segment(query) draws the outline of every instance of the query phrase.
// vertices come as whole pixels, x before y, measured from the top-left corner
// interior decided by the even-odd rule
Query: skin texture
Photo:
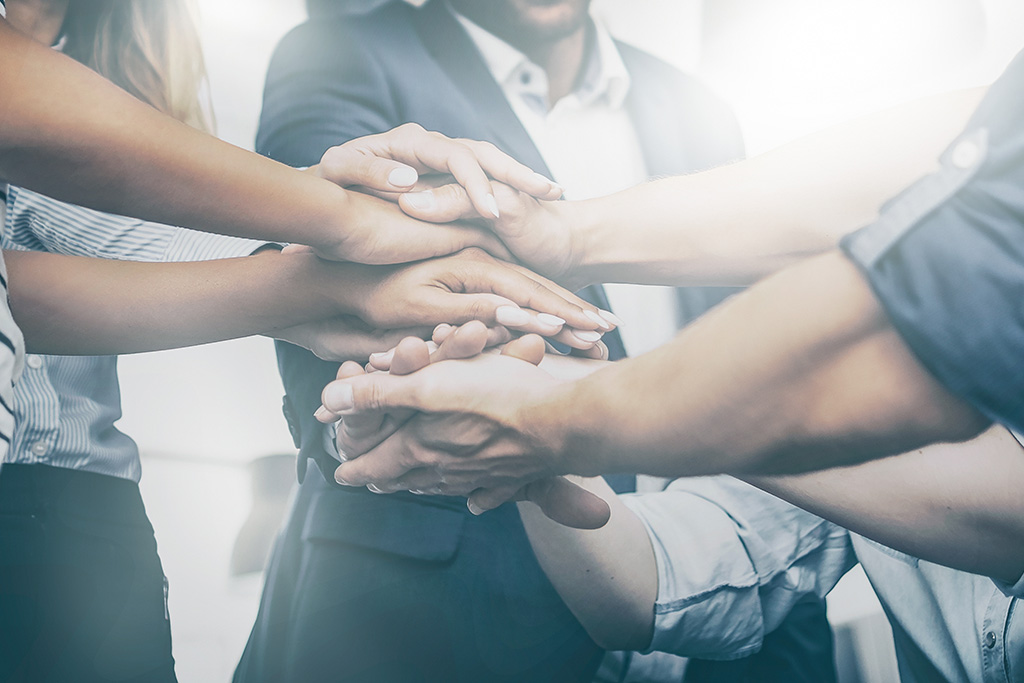
[[[918,558],[1014,583],[1024,571],[1024,513],[1018,493],[1024,473],[1021,447],[1006,430],[995,426],[973,440],[960,444],[940,444],[873,462],[800,475],[775,477],[745,477],[751,483],[869,538]],[[607,522],[597,530],[575,528],[553,520],[540,505],[520,503],[520,512],[535,554],[560,595],[597,643],[608,649],[645,649],[650,642],[658,581],[654,554],[642,523],[618,498],[602,478],[573,479],[574,483],[604,500],[608,506]],[[434,336],[440,347],[407,338],[394,350],[390,362],[401,366],[397,374],[408,374],[432,362],[462,358],[482,348],[481,327],[474,330],[468,325],[455,331],[449,327]],[[550,373],[572,380],[602,370],[608,363],[550,356],[543,362]],[[347,418],[339,430],[340,446],[381,431],[382,416]],[[536,364],[540,359],[538,350],[522,352],[509,346],[503,353]],[[384,416],[387,431],[393,431],[413,414]],[[363,369],[351,362],[339,374],[339,379],[364,375]],[[541,495],[540,503],[551,503],[542,489],[521,492],[525,496]],[[580,494],[566,489],[557,493],[563,499]]]
[[[675,341],[646,356],[625,361],[577,382],[561,382],[534,369],[516,367],[510,360],[480,359],[473,368],[441,363],[408,377],[357,378],[325,389],[326,409],[342,415],[409,407],[426,412],[383,443],[351,451],[363,456],[343,466],[340,477],[351,484],[430,486],[442,480],[448,492],[468,494],[476,508],[487,509],[507,500],[525,482],[554,474],[635,471],[674,476],[721,472],[782,473],[849,464],[905,451],[933,441],[964,439],[978,433],[988,422],[937,384],[915,360],[889,324],[858,270],[838,253],[828,253],[771,276],[682,333]],[[566,210],[525,202],[553,220],[539,221],[542,241],[506,210],[494,228],[513,253],[546,273],[587,281],[590,272],[601,278],[676,284],[742,283],[804,256],[827,249],[840,236],[875,215],[883,201],[929,168],[978,100],[979,92],[963,92],[899,109],[815,136],[769,155],[702,174],[655,183]],[[939,103],[944,103],[914,151],[880,170],[877,162],[914,117]],[[635,229],[613,232],[605,228],[628,215]],[[703,228],[701,219],[732,232],[726,240]],[[836,217],[815,230],[807,228],[826,215],[829,206]],[[696,220],[693,231],[679,228],[680,220]],[[651,277],[607,277],[647,272]],[[736,187],[751,193],[737,202]],[[764,236],[751,226],[768,225]],[[733,239],[745,248],[726,249]]]
[[[314,173],[299,172],[196,131],[144,105],[83,66],[30,39],[0,19],[0,89],[6,94],[0,110],[0,179],[64,200],[105,211],[230,235],[310,244],[322,257],[368,263],[398,263],[452,253],[471,246],[484,246],[502,254],[501,245],[490,235],[463,225],[426,227],[399,212],[387,201],[346,190]],[[402,130],[400,144],[408,153],[385,162],[377,174],[388,177],[396,161],[419,171],[433,162],[465,183],[479,214],[494,217],[486,171],[502,172],[472,164],[473,154],[467,146],[412,126]],[[499,166],[516,171],[508,179],[527,190],[552,198],[559,196],[551,183],[527,173],[502,155]],[[410,134],[426,137],[430,145],[450,145],[440,156],[408,149]],[[342,183],[351,179],[329,160],[320,174]],[[367,150],[367,142],[349,148]],[[359,168],[358,176],[373,175]]]

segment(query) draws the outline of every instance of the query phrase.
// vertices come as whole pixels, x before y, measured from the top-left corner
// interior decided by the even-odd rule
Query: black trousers
[[[0,683],[44,682],[79,683],[175,683],[166,600],[166,584],[151,527],[135,482],[93,473],[39,465],[4,464],[0,470]]]

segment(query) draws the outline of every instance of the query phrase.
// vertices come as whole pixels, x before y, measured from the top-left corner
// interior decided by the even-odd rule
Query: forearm
[[[582,486],[604,498],[611,508],[611,518],[604,527],[594,530],[573,529],[550,520],[533,504],[520,502],[520,512],[529,540],[541,566],[562,599],[598,645],[608,649],[646,649],[650,643],[654,625],[654,607],[658,586],[654,553],[643,523],[618,498],[603,479],[576,480]]]
[[[355,301],[362,287],[354,277],[351,295],[342,285],[348,265],[331,265],[331,271],[311,254],[282,254],[273,250],[249,257],[190,263],[137,263],[18,251],[4,253],[11,281],[11,306],[16,320],[24,332],[28,350],[38,353],[98,355],[139,352],[187,346],[272,331],[309,320],[355,312],[345,301]]]
[[[752,484],[877,542],[925,560],[1015,583],[1024,572],[1024,502],[1019,495],[1024,479],[1024,454],[1019,443],[1002,427],[993,427],[977,438],[962,444],[940,444],[891,458],[851,467],[786,477],[749,477]]]
[[[607,197],[568,205],[568,219],[574,226],[574,260],[584,281],[690,285],[745,285],[805,257],[833,248],[841,236],[874,220],[883,202],[937,167],[938,156],[964,126],[985,89],[949,92],[831,128],[752,159],[702,173],[660,180]]]
[[[325,245],[338,242],[339,217],[346,204],[346,192],[335,185],[224,143],[156,112],[77,63],[27,39],[0,20],[0,44],[4,57],[0,64],[0,91],[5,92],[3,124],[0,128],[0,178],[70,202],[110,212],[233,235]]]
[[[614,471],[638,471],[669,476],[721,473],[783,473],[853,463],[910,450],[934,441],[964,439],[978,433],[988,421],[943,388],[919,364],[890,325],[864,279],[852,263],[836,252],[812,259],[769,278],[688,327],[674,341],[648,354],[621,362],[562,388],[528,408],[524,420],[551,434],[556,447],[556,469],[584,474]]]

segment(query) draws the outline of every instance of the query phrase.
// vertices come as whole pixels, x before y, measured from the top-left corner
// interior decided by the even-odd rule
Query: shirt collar
[[[550,106],[547,99],[547,80],[543,70],[520,51],[457,12],[452,11],[480,52],[490,72],[506,93],[513,91],[521,95],[524,99],[539,100],[546,111]],[[585,106],[602,103],[617,109],[623,105],[630,86],[630,77],[614,39],[600,22],[592,20],[594,39],[584,61],[583,74],[579,85],[572,94]]]

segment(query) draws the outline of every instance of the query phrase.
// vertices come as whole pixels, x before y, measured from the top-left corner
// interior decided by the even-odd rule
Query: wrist
[[[581,387],[582,380],[561,382],[540,392],[536,401],[530,402],[521,410],[520,421],[535,437],[552,472],[556,474],[577,474],[592,476],[602,473],[606,466],[600,449],[602,420],[589,414],[585,397],[586,390]]]
[[[578,288],[597,282],[603,282],[602,264],[606,259],[609,243],[607,232],[606,207],[601,199],[558,202],[559,219],[569,228],[570,240],[570,254],[565,275],[566,281]],[[614,245],[616,241],[612,239],[609,244]]]

